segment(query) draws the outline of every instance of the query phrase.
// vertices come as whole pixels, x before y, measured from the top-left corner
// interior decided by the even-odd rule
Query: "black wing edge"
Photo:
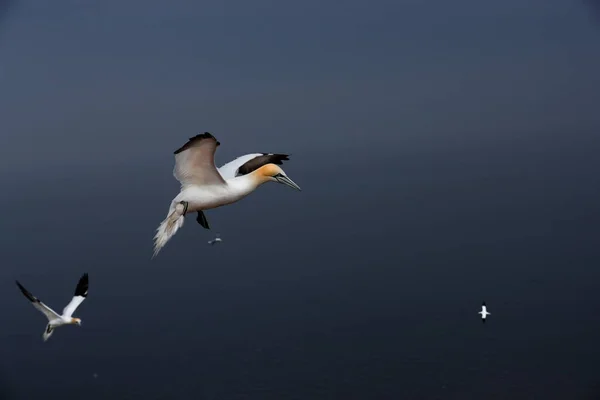
[[[19,281],[15,281],[17,285],[23,294],[32,302],[40,302],[39,299],[38,299],[34,296],[26,289],[21,285]]]
[[[289,161],[290,154],[272,153],[263,153],[263,157],[264,157],[269,161],[266,163],[271,163],[279,165],[283,165],[283,161]]]
[[[80,279],[77,285],[74,296],[76,296],[87,297],[88,289],[89,282],[88,273],[84,273]]]
[[[284,161],[288,161],[290,154],[280,154],[262,153],[262,155],[254,158],[248,161],[239,167],[237,173],[240,175],[245,175],[250,173],[267,164],[271,164],[282,165]]]
[[[175,155],[180,153],[188,149],[193,146],[196,142],[206,139],[211,139],[215,141],[217,146],[221,145],[220,144],[212,134],[208,132],[204,132],[206,133],[198,134],[193,137],[189,138],[188,142],[178,149],[174,151]]]

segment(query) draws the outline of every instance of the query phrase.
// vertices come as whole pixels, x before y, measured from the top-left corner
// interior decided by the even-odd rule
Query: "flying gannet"
[[[273,181],[301,190],[299,186],[291,180],[279,165],[290,158],[288,154],[255,153],[242,156],[218,168],[214,164],[214,156],[216,149],[220,144],[212,134],[205,132],[189,139],[187,143],[175,151],[175,166],[173,172],[174,176],[181,184],[180,193],[172,200],[167,216],[158,227],[154,239],[154,258],[158,253],[183,225],[185,215],[193,212],[197,213],[196,221],[206,229],[210,229],[207,219],[203,211],[227,205],[238,201],[250,194],[259,186],[266,182]]]
[[[482,322],[485,323],[487,315],[491,315],[491,313],[487,312],[487,309],[485,301],[482,304],[482,310],[477,314],[480,314],[482,319]]]
[[[32,305],[46,316],[49,321],[43,334],[43,338],[44,342],[48,340],[56,328],[65,325],[74,325],[81,326],[81,319],[71,317],[80,304],[84,301],[87,296],[88,290],[88,275],[86,272],[80,279],[75,290],[74,296],[67,306],[63,310],[61,315],[58,314],[34,296],[17,281],[16,282],[22,293],[31,301]]]
[[[208,240],[208,244],[213,245],[217,243],[222,242],[222,238],[221,240],[219,233],[217,233],[215,238],[209,241]]]

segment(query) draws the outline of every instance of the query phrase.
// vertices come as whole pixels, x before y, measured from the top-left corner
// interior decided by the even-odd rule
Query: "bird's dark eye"
[[[281,174],[281,173],[278,173],[272,177],[277,178],[284,176]]]

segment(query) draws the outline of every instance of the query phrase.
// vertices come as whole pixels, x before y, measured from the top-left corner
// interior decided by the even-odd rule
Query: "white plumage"
[[[251,154],[243,155],[229,162],[218,168],[218,171],[223,178],[227,180],[230,179],[235,178],[238,171],[240,167],[249,161],[253,159],[258,157],[263,156],[263,153],[253,153]]]
[[[88,275],[86,272],[80,279],[75,290],[74,296],[63,310],[63,311],[61,316],[34,296],[17,281],[15,282],[21,291],[30,301],[34,307],[44,314],[49,321],[43,334],[43,340],[47,341],[57,327],[65,325],[81,325],[81,319],[72,317],[73,314],[85,299],[87,297],[89,281]]]
[[[213,245],[217,243],[218,243],[222,242],[222,238],[221,240],[220,236],[218,232],[213,240],[208,241],[208,244]]]
[[[480,314],[483,321],[484,323],[487,316],[492,314],[487,311],[486,303],[484,302],[483,302],[482,306],[482,310],[477,314]]]
[[[295,189],[301,190],[278,165],[282,164],[284,160],[288,160],[288,155],[282,154],[256,153],[248,154],[237,158],[219,168],[215,167],[214,156],[216,149],[220,144],[212,134],[205,132],[189,139],[187,143],[174,152],[175,158],[174,176],[181,184],[180,192],[171,202],[167,215],[157,229],[154,239],[154,258],[159,252],[184,224],[185,215],[194,212],[198,213],[196,221],[205,228],[210,229],[208,221],[203,211],[219,207],[233,203],[245,197],[262,184],[271,181],[282,183]]]

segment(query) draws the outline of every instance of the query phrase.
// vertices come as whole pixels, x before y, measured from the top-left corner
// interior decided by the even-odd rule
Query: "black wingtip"
[[[208,132],[205,132],[201,134],[198,134],[190,138],[189,138],[188,142],[178,149],[174,151],[175,155],[182,152],[186,150],[190,147],[197,141],[203,140],[206,139],[211,139],[215,141],[217,146],[221,145],[220,144],[212,134]]]
[[[283,165],[283,161],[289,161],[289,154],[273,153],[262,153],[262,155],[254,158],[248,161],[239,167],[237,173],[239,175],[245,175],[250,173],[267,164]]]
[[[89,280],[88,273],[84,273],[81,277],[77,285],[74,296],[88,297],[87,296],[88,288],[89,284]]]
[[[188,139],[190,140],[190,141],[202,139],[217,139],[209,132],[203,132],[205,133],[198,134]]]
[[[271,163],[279,165],[283,165],[283,161],[289,161],[289,154],[272,154],[269,160],[270,162]]]
[[[28,290],[21,285],[19,281],[16,280],[15,282],[21,291],[31,302],[35,302],[38,301]]]

